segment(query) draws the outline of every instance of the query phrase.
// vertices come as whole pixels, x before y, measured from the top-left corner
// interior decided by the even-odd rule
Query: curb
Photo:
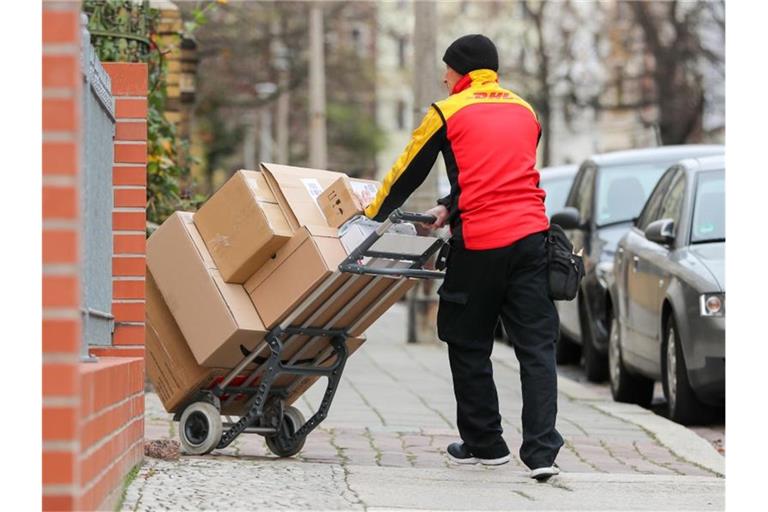
[[[706,440],[684,426],[667,419],[637,405],[608,401],[602,396],[578,382],[558,374],[558,393],[574,401],[590,402],[588,405],[601,412],[637,426],[645,431],[678,457],[712,472],[721,477],[725,477],[725,458]],[[491,360],[519,371],[519,365],[513,349],[503,344],[495,344]]]

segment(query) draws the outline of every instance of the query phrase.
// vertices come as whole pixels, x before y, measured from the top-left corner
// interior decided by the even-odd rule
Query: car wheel
[[[559,332],[556,344],[556,361],[558,365],[578,364],[581,356],[581,350],[580,346]]]
[[[608,379],[608,364],[607,357],[599,352],[595,346],[592,327],[584,303],[583,295],[579,299],[579,313],[582,337],[582,350],[585,373],[587,380],[594,383],[602,383]]]
[[[663,382],[664,392],[667,399],[668,413],[669,418],[676,422],[687,425],[705,421],[708,416],[708,408],[697,399],[690,385],[687,374],[687,368],[682,350],[682,346],[674,317],[670,314],[665,331]]]
[[[621,350],[621,342],[618,318],[612,316],[609,331],[609,371],[610,385],[613,398],[616,402],[633,403],[646,408],[652,403],[654,387],[654,381],[645,377],[629,373],[624,365]]]

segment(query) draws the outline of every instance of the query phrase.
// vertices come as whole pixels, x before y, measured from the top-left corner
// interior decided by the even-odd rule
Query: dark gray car
[[[569,193],[565,209],[552,217],[552,223],[561,225],[567,232],[576,250],[583,248],[586,273],[576,300],[557,302],[561,328],[561,338],[557,345],[558,363],[577,362],[582,354],[587,380],[600,383],[608,378],[608,337],[613,311],[613,303],[609,293],[613,272],[614,253],[619,240],[630,228],[662,174],[673,164],[685,158],[722,154],[725,147],[718,145],[679,145],[608,153],[593,156],[582,163]]]
[[[609,358],[611,388],[615,400],[648,405],[652,399],[654,382],[661,380],[667,398],[670,418],[681,423],[694,423],[708,419],[711,406],[723,406],[725,399],[725,170],[723,157],[708,157],[683,161],[673,166],[663,175],[635,224],[619,243],[614,260],[615,278],[613,284],[616,314],[611,327]]]

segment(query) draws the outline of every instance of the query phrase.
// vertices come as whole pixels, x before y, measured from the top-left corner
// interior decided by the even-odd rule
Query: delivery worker
[[[498,84],[498,52],[492,41],[480,34],[462,36],[450,45],[442,58],[447,66],[443,80],[451,96],[432,105],[405,149],[386,176],[377,195],[364,212],[370,218],[381,222],[425,180],[439,153],[443,155],[451,188],[449,195],[437,201],[438,205],[425,213],[436,216],[435,229],[448,223],[452,234],[444,282],[439,289],[438,336],[447,343],[457,406],[457,424],[462,441],[447,446],[448,457],[455,463],[496,465],[508,462],[511,454],[502,436],[501,419],[490,359],[497,320],[500,316],[512,338],[519,363],[523,401],[522,413],[523,441],[519,452],[521,460],[531,469],[531,477],[542,480],[560,472],[554,462],[564,440],[555,428],[557,405],[555,346],[558,329],[558,315],[548,292],[545,240],[549,225],[536,165],[536,149],[542,131],[533,108],[517,95]]]

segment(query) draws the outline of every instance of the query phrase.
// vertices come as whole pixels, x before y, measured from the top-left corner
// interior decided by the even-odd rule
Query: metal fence
[[[82,259],[81,282],[83,330],[81,356],[88,361],[88,345],[110,345],[115,320],[111,312],[112,290],[112,220],[113,198],[112,180],[113,152],[115,125],[114,102],[111,92],[111,80],[101,64],[90,41],[90,34],[87,29],[87,17],[82,14],[82,31],[81,68],[83,84],[82,106],[83,134],[82,144],[81,209],[83,224],[81,248]]]

